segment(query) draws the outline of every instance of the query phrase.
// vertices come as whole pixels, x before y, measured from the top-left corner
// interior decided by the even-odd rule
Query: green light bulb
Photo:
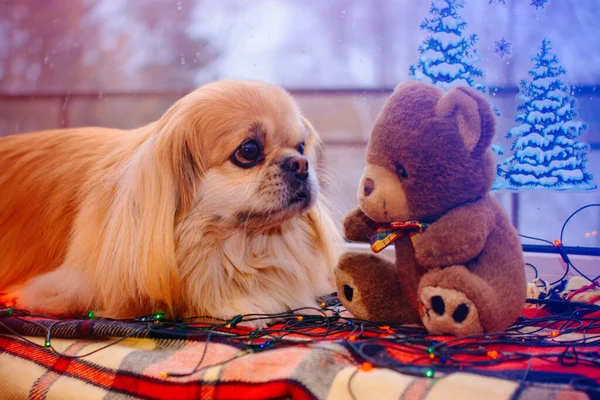
[[[14,314],[14,310],[12,309],[8,309],[8,315],[13,315]]]
[[[159,312],[154,315],[154,318],[158,320],[164,318],[164,314],[165,315],[163,312]]]
[[[49,340],[47,340],[46,342],[45,340],[44,347],[50,347],[51,344]]]
[[[95,315],[93,311],[89,311],[87,315],[89,317],[87,318],[91,320],[95,318]]]
[[[429,378],[432,378],[434,375],[434,371],[431,369],[429,369],[425,371],[425,376]]]
[[[427,351],[428,351],[429,354],[433,354],[434,350],[434,349],[433,347],[429,347]]]

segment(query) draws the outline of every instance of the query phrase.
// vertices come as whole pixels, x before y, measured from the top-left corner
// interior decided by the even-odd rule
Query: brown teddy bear
[[[496,173],[496,165],[490,148],[495,129],[495,118],[485,97],[470,88],[453,88],[446,92],[432,85],[410,81],[399,85],[384,106],[375,123],[368,148],[367,164],[359,186],[359,208],[349,213],[344,220],[345,237],[351,241],[372,242],[372,249],[379,251],[391,243],[395,245],[396,265],[370,253],[347,253],[341,258],[336,270],[337,293],[345,307],[357,318],[399,323],[421,322],[431,334],[450,334],[459,336],[504,330],[518,318],[525,304],[526,290],[525,267],[519,237],[500,205],[489,193]]]

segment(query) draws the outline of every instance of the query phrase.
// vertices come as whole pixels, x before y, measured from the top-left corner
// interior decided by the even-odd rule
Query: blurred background
[[[398,83],[409,78],[409,66],[419,63],[419,47],[431,34],[419,26],[430,14],[431,0],[252,0],[0,0],[0,136],[52,128],[94,125],[131,129],[156,119],[179,97],[208,81],[223,78],[257,79],[287,87],[325,140],[321,163],[324,191],[336,209],[336,220],[357,204],[356,193],[372,124],[383,102]],[[476,82],[487,86],[490,98],[500,113],[496,140],[504,147],[505,156],[510,155],[511,141],[504,138],[516,122],[519,82],[526,78],[544,37],[552,42],[552,50],[567,73],[561,78],[577,101],[577,118],[588,126],[580,138],[589,144],[587,167],[597,185],[600,178],[600,37],[597,33],[600,8],[598,0],[464,0],[464,7],[457,11],[466,23],[463,35],[478,35],[472,47],[479,56],[475,66],[483,72]],[[522,233],[551,240],[558,238],[563,222],[576,208],[600,199],[598,190],[555,190],[493,191]],[[591,207],[572,219],[564,233],[564,245],[600,247],[600,211]]]

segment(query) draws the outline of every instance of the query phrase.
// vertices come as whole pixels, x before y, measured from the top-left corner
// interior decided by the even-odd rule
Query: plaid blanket
[[[206,331],[173,339],[173,334],[160,329],[150,329],[143,323],[97,320],[50,320],[42,318],[3,315],[0,319],[0,399],[31,399],[193,399],[197,398],[226,399],[277,399],[282,398],[305,399],[435,399],[439,398],[476,399],[589,399],[592,392],[577,389],[572,382],[593,381],[598,378],[598,369],[587,366],[572,366],[546,362],[543,358],[508,362],[490,366],[458,369],[436,365],[435,374],[426,372],[433,362],[411,347],[371,338],[363,341],[360,337],[349,341],[343,331],[321,337],[322,327],[315,327],[313,338],[308,340],[306,335],[285,336],[296,343],[268,349],[269,343],[263,342],[251,348],[221,335],[208,341]],[[365,361],[367,356],[381,366],[400,364],[407,366],[399,372],[393,368],[374,367]],[[520,350],[529,352],[548,352],[552,350],[531,345]],[[245,331],[243,326],[221,330],[235,334]],[[51,344],[46,337],[50,327],[52,331]],[[499,345],[493,348],[501,352],[507,348]],[[532,314],[541,310],[524,310]]]

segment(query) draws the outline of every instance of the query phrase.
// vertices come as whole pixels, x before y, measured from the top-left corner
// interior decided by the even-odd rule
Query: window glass
[[[324,146],[320,161],[324,191],[336,208],[338,220],[357,203],[356,194],[372,123],[385,99],[397,84],[408,79],[432,80],[444,87],[465,83],[486,92],[498,115],[496,146],[501,173],[494,192],[523,234],[555,240],[566,218],[579,207],[600,200],[594,187],[600,178],[600,37],[596,23],[600,18],[600,2],[593,0],[347,0],[161,1],[78,0],[68,1],[7,0],[0,3],[0,136],[50,128],[90,125],[130,128],[155,120],[173,101],[202,83],[219,78],[258,79],[283,86],[291,91],[323,137]],[[564,233],[565,245],[600,247],[600,210],[590,207],[571,220]]]

